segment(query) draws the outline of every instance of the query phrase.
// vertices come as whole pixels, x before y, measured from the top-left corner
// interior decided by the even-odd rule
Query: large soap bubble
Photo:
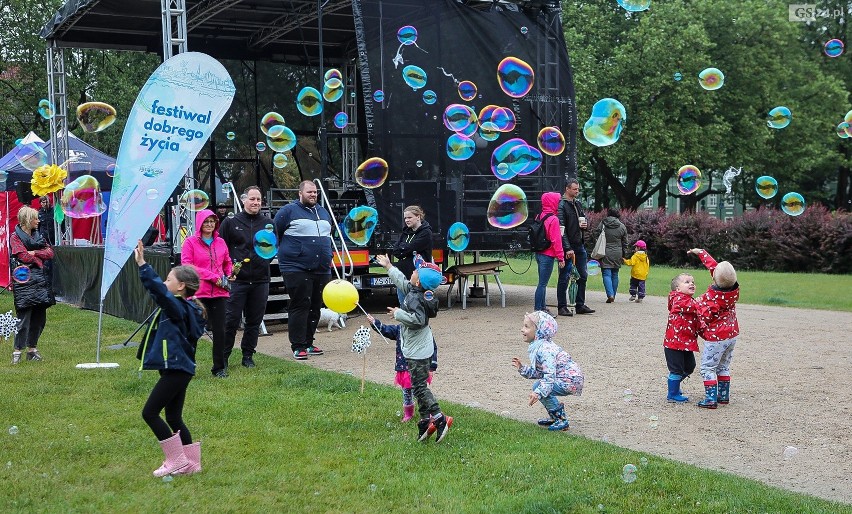
[[[627,11],[632,12],[638,12],[643,11],[649,9],[652,0],[617,0],[618,4]]]
[[[266,142],[269,148],[275,152],[285,152],[291,150],[296,146],[296,136],[292,130],[285,126],[276,126],[274,133],[272,128]],[[276,136],[272,136],[273,133],[277,134]]]
[[[63,191],[60,202],[63,211],[66,216],[73,218],[87,218],[99,216],[106,211],[106,205],[103,200],[99,184],[95,177],[88,175],[82,175],[67,185]]]
[[[112,125],[116,119],[116,112],[115,108],[108,104],[100,102],[88,102],[79,105],[76,110],[76,116],[78,121],[85,132],[94,133],[104,130]]]
[[[500,131],[495,123],[489,121],[483,123],[479,126],[478,133],[480,137],[484,140],[488,142],[494,141],[499,138]]]
[[[825,43],[824,48],[824,53],[829,57],[833,58],[838,57],[843,53],[844,49],[844,44],[842,40],[838,39],[831,39]]]
[[[267,230],[259,230],[254,237],[254,250],[257,255],[263,259],[273,259],[277,254],[277,238],[274,232],[273,227],[271,225],[267,225]]]
[[[476,98],[477,92],[477,88],[476,84],[471,81],[461,81],[458,85],[458,92],[461,99],[465,101],[471,101]]]
[[[184,192],[179,199],[179,204],[187,210],[195,212],[207,208],[210,202],[208,194],[202,190],[198,189],[192,189]]]
[[[344,90],[343,84],[341,80],[336,78],[331,78],[324,83],[322,95],[324,100],[330,102],[334,102],[338,100],[343,96]]]
[[[264,134],[268,136],[270,130],[274,127],[281,126],[285,126],[285,121],[284,117],[280,114],[276,112],[267,112],[261,119],[260,126],[261,130]],[[230,140],[234,138],[229,137]]]
[[[782,129],[788,126],[792,119],[792,114],[789,108],[782,106],[778,106],[769,111],[767,121],[767,125],[771,128],[778,129]]]
[[[513,138],[503,143],[494,149],[490,163],[492,171],[499,180],[508,180],[517,175],[525,175],[533,172],[540,167],[542,160],[542,156],[539,150],[528,145],[523,139],[517,138]]]
[[[852,136],[852,123],[844,121],[837,125],[836,130],[838,137],[845,139]]]
[[[43,118],[47,120],[52,119],[55,115],[55,107],[50,101],[46,99],[39,100],[38,109],[39,115]]]
[[[601,272],[600,261],[592,259],[587,262],[587,275],[592,276],[599,275]]]
[[[475,144],[473,140],[461,134],[453,134],[447,139],[446,151],[449,158],[456,161],[461,161],[469,159],[474,154],[475,148]]]
[[[34,142],[29,143],[23,143],[19,145],[15,154],[15,158],[18,163],[29,171],[33,171],[38,168],[47,164],[49,159],[43,148],[38,144]]]
[[[487,210],[487,218],[490,225],[499,228],[506,229],[516,227],[524,223],[528,217],[528,208],[526,195],[521,188],[513,184],[504,184],[497,189],[489,202]]]
[[[443,116],[443,122],[446,128],[452,131],[457,132],[464,130],[470,125],[477,123],[477,114],[469,107],[462,104],[451,104],[446,107]]]
[[[427,74],[423,69],[417,66],[410,65],[403,68],[402,72],[405,83],[415,91],[424,87],[427,82]]]
[[[320,114],[323,109],[323,100],[319,91],[312,87],[303,87],[297,95],[296,104],[298,111],[306,116],[312,117]]]
[[[605,98],[598,101],[593,105],[591,115],[584,125],[583,130],[584,138],[593,145],[600,147],[611,145],[618,141],[624,125],[627,119],[626,110],[623,104],[617,100],[610,98]]]
[[[534,72],[532,67],[521,59],[514,57],[506,57],[498,64],[497,73],[497,78],[500,88],[509,96],[515,98],[520,98],[526,95],[532,89],[534,82]]]
[[[388,176],[388,163],[383,159],[379,157],[374,157],[366,160],[360,164],[356,170],[355,177],[355,181],[362,187],[370,189],[379,187],[383,185]]]
[[[694,193],[701,187],[701,172],[696,166],[690,165],[685,165],[680,168],[677,173],[677,185],[678,189],[682,194],[686,195]]]
[[[333,78],[335,78],[342,81],[343,77],[342,73],[337,68],[331,68],[325,72],[324,77],[324,81],[326,82]]]
[[[778,193],[778,183],[776,179],[770,176],[761,176],[756,179],[755,184],[755,190],[759,196],[765,199],[773,198]]]
[[[449,227],[447,234],[447,240],[448,248],[452,251],[460,252],[466,249],[470,241],[470,231],[466,224],[459,222],[455,222]]]
[[[781,202],[781,208],[784,213],[793,216],[800,216],[805,210],[805,200],[803,196],[796,192],[791,192],[783,195]]]
[[[716,90],[720,88],[724,85],[724,80],[725,78],[723,72],[716,68],[707,68],[700,72],[698,76],[701,87],[706,90]]]
[[[398,28],[397,37],[401,44],[408,46],[416,44],[418,33],[415,27],[408,25]]]
[[[538,146],[542,152],[550,156],[556,156],[561,154],[565,149],[566,145],[564,136],[557,127],[544,127],[539,131],[537,138]]]
[[[359,246],[366,246],[372,236],[378,221],[378,212],[374,208],[367,206],[357,206],[350,210],[344,221],[344,229],[347,237],[354,243]]]
[[[287,164],[289,160],[288,156],[283,153],[276,153],[273,157],[272,161],[274,166],[277,168],[284,168]]]

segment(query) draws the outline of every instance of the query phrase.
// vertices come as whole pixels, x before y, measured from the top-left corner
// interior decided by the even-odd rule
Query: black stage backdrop
[[[493,193],[504,183],[491,171],[490,158],[495,147],[511,138],[520,138],[535,148],[538,132],[545,126],[558,126],[566,137],[566,150],[559,156],[544,155],[541,168],[529,175],[513,177],[507,182],[519,186],[527,195],[530,219],[540,211],[541,193],[561,190],[566,176],[576,176],[576,115],[572,75],[558,11],[529,13],[507,6],[478,10],[452,0],[353,0],[353,11],[358,42],[361,89],[364,98],[363,129],[367,134],[366,157],[383,157],[390,165],[387,183],[373,191],[381,225],[392,232],[402,231],[402,210],[406,204],[419,204],[424,208],[435,233],[444,239],[450,224],[461,220],[471,229],[471,250],[518,249],[527,231],[499,229],[490,226],[485,213]],[[510,108],[516,119],[515,129],[490,143],[474,135],[475,155],[464,161],[451,160],[446,153],[447,138],[453,133],[442,124],[443,113],[448,104],[466,104],[478,112],[488,104]],[[515,57],[529,64],[536,74],[533,87],[523,98],[512,98],[500,89],[497,78],[497,66],[505,57]],[[403,80],[403,68],[409,65],[419,66],[427,75],[426,84],[416,91]],[[400,27],[413,26],[417,32],[416,45],[402,45],[396,35]],[[478,90],[473,100],[463,101],[458,90],[458,81],[474,82]],[[429,106],[422,98],[425,90],[433,90],[438,100]],[[378,89],[384,93],[384,101],[378,102],[373,97]]]

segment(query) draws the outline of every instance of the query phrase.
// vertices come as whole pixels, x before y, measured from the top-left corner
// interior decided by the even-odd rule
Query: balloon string
[[[376,325],[375,323],[371,323],[371,325],[380,336],[382,337],[386,344],[390,344],[390,341],[386,338],[384,336]],[[356,303],[357,307],[363,312],[366,317],[368,314],[364,308],[359,304],[361,303]]]

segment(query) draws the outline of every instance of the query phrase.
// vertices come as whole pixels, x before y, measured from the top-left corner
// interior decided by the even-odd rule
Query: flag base
[[[76,367],[78,369],[89,369],[104,368],[112,369],[120,367],[118,363],[106,363],[100,362],[98,363],[85,363],[77,364]]]

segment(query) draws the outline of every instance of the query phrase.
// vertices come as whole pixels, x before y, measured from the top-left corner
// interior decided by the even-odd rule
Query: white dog
[[[332,331],[332,327],[335,326],[339,328],[345,328],[345,321],[347,318],[347,314],[340,314],[327,308],[320,308],[320,317],[318,325],[328,325],[328,331]]]

